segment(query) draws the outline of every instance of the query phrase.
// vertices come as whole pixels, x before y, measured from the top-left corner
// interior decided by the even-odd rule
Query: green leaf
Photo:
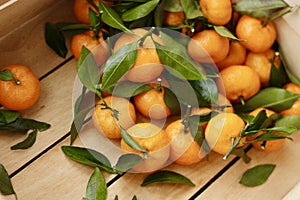
[[[71,137],[70,145],[71,143],[71,146],[77,137],[80,131],[83,125],[87,114],[93,109],[95,105],[92,105],[88,107],[81,110],[77,113],[75,113],[73,121],[71,125],[70,131]]]
[[[18,118],[20,117],[20,113],[18,111],[8,110],[0,110],[0,126],[3,125],[10,123],[14,121]]]
[[[194,81],[190,81],[191,84],[194,89],[210,104],[218,104],[218,89],[216,84],[214,80],[210,78],[208,78],[204,80]]]
[[[189,185],[194,186],[194,183],[186,177],[178,173],[170,171],[165,170],[161,170],[147,176],[141,185],[142,186],[144,186],[155,183],[172,183],[185,184]]]
[[[22,118],[17,118],[16,120],[8,124],[1,126],[0,125],[0,130],[3,130],[15,132],[26,132],[29,130],[33,130],[37,129],[39,131],[44,131],[48,129],[51,125],[47,123],[38,121],[32,119]]]
[[[266,18],[268,17],[276,11],[278,11],[278,9],[287,7],[288,6],[284,1],[280,0],[271,0],[273,1],[265,0],[239,0],[234,6],[234,11],[238,12],[239,13],[249,15],[258,18]]]
[[[183,11],[182,5],[181,4],[181,0],[166,0],[165,3],[164,10],[170,12],[178,12]]]
[[[185,78],[188,80],[202,80],[206,78],[204,74],[202,72],[200,66],[199,66],[190,59],[186,58],[179,49],[170,48],[163,46],[156,42],[155,43],[157,52],[161,61],[165,65],[167,70],[174,75],[180,78]]]
[[[125,75],[134,64],[136,60],[137,54],[137,42],[134,42],[123,46],[115,53],[108,59],[105,65],[104,72],[102,79],[101,88],[104,90],[110,89],[112,87]]]
[[[276,165],[272,164],[265,164],[261,165],[258,165],[254,167],[247,170],[243,175],[239,183],[245,185],[245,186],[254,187],[262,184],[266,181],[273,171]]]
[[[163,26],[164,12],[164,6],[166,1],[161,1],[156,8],[154,12],[154,18],[155,26],[157,27],[161,27]]]
[[[133,21],[141,18],[146,16],[155,9],[159,2],[159,0],[150,0],[145,3],[137,6],[127,11],[122,14],[122,20],[126,22]]]
[[[276,127],[285,126],[290,127],[288,126],[296,127],[299,131],[300,129],[300,117],[299,117],[295,115],[290,115],[292,116],[286,116],[276,121],[275,125]]]
[[[127,131],[122,128],[121,127],[121,132],[122,138],[127,145],[134,149],[144,153],[147,153],[148,151],[137,143],[129,134]]]
[[[281,49],[279,47],[279,52],[280,60],[285,71],[286,71],[287,75],[291,82],[295,83],[299,85],[300,85],[300,79],[294,74],[289,70],[289,66],[288,66],[283,54]]]
[[[249,125],[247,129],[246,128],[246,132],[249,131],[257,130],[261,129],[263,125],[267,119],[268,118],[265,110],[261,110],[256,116],[252,118],[252,121],[248,122]]]
[[[214,30],[220,35],[224,37],[226,37],[234,40],[241,41],[231,33],[226,27],[222,26],[213,26]]]
[[[116,173],[113,169],[109,160],[102,154],[92,149],[80,147],[70,146],[62,146],[61,148],[64,154],[69,158],[77,162],[90,166],[94,167],[98,167],[108,172],[109,173]]]
[[[300,95],[295,94],[281,88],[270,87],[268,88],[262,89],[261,91],[254,96],[249,99],[243,106],[237,106],[236,109],[238,111],[245,112],[253,110],[257,108],[262,107],[268,108],[275,111],[275,112],[279,112],[283,110],[285,110],[291,107],[298,98],[300,98]]]
[[[0,192],[4,195],[16,194],[14,190],[8,174],[4,166],[0,163]]]
[[[85,87],[91,91],[97,93],[97,91],[96,87],[99,82],[100,78],[100,74],[99,69],[92,53],[84,46],[82,46],[82,48],[79,60],[78,61],[77,73],[80,80]]]
[[[296,132],[297,130],[297,128],[293,126],[288,126],[284,125],[286,126],[283,126],[279,127],[281,126],[272,127],[265,129],[268,131],[276,131],[282,133],[284,133],[290,135]]]
[[[285,70],[282,64],[281,64],[278,69],[275,65],[274,60],[275,57],[270,60],[271,62],[271,68],[270,77],[268,85],[268,87],[281,87],[286,83],[288,78]]]
[[[32,132],[28,134],[27,138],[21,142],[20,142],[16,144],[11,147],[11,150],[23,149],[27,149],[31,147],[35,143],[37,135],[37,130],[33,130]]]
[[[152,90],[153,88],[148,85],[147,85],[143,83],[134,82],[126,81],[121,81],[123,82],[119,82],[114,88],[112,92],[113,95],[118,96],[119,96],[127,98],[135,96],[146,91]]]
[[[126,172],[139,163],[144,160],[138,155],[136,154],[123,154],[125,155],[121,155],[118,160],[117,163],[114,168],[118,171],[119,174]]]
[[[105,179],[103,175],[98,167],[96,167],[88,182],[88,184],[86,190],[86,199],[89,200],[106,200],[107,196],[107,187]]]
[[[137,198],[135,194],[132,199],[133,200],[137,200]]]
[[[100,25],[100,20],[99,16],[93,9],[89,8],[89,12],[88,13],[90,21],[90,23],[94,30],[95,29]]]
[[[45,25],[45,31],[44,35],[47,45],[52,49],[60,56],[64,58],[66,57],[68,51],[66,46],[64,37],[61,31],[57,28],[55,24],[47,22]]]
[[[178,100],[179,103],[187,106],[189,105],[193,107],[198,107],[199,105],[199,103],[196,92],[195,91],[190,84],[190,83],[184,80],[178,78],[174,76],[167,72],[165,72],[164,71],[163,76],[169,84],[169,88],[174,95],[175,95],[174,99]],[[170,97],[170,104],[172,99],[172,94]]]
[[[128,33],[129,33],[133,32],[131,31],[128,29],[127,29],[122,20],[116,11],[111,8],[100,1],[99,4],[99,12],[102,13],[101,16],[101,18],[103,22],[111,27],[124,31]]]
[[[82,33],[90,30],[90,25],[84,24],[75,23],[63,22],[59,22],[54,25],[59,29],[57,30],[59,30],[73,35]]]
[[[187,19],[194,19],[198,17],[202,17],[203,15],[203,14],[200,10],[199,5],[195,2],[197,1],[191,0],[182,0],[180,1],[182,6],[182,7]]]
[[[177,98],[176,99],[176,95],[168,88],[164,88],[164,101],[169,109],[170,109],[172,115],[176,115],[181,113],[181,109],[180,104]]]
[[[10,70],[6,69],[1,71],[0,72],[0,80],[4,81],[8,81],[13,80],[15,79],[12,72]]]

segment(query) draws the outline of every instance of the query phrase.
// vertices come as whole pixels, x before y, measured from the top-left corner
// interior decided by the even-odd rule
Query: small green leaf
[[[11,147],[11,150],[23,149],[27,149],[31,147],[35,143],[37,135],[37,130],[33,130],[32,132],[28,134],[27,138],[21,142],[20,142],[16,144]]]
[[[300,99],[300,95],[295,94],[281,88],[270,87],[268,88],[262,89],[261,91],[254,96],[249,99],[243,106],[237,106],[234,110],[239,111],[245,112],[253,110],[257,108],[262,107],[268,108],[277,112],[290,108],[299,97]]]
[[[65,22],[59,22],[54,25],[59,29],[57,30],[59,30],[73,35],[82,33],[90,30],[90,25],[86,24],[71,23]]]
[[[93,9],[89,8],[89,12],[88,13],[90,21],[91,26],[95,29],[96,28],[100,25],[100,20],[99,16]]]
[[[126,27],[117,12],[108,6],[107,6],[101,1],[99,1],[99,12],[102,13],[101,16],[101,18],[103,22],[111,27],[124,31],[128,33],[129,33],[133,32],[131,31],[127,28]]]
[[[99,69],[92,53],[84,46],[82,46],[82,48],[79,60],[78,61],[77,73],[79,78],[83,85],[91,91],[97,93],[97,91],[96,87],[99,82],[100,78],[100,74]]]
[[[146,153],[148,152],[145,148],[141,147],[129,134],[127,131],[122,128],[121,127],[121,132],[122,138],[126,144],[132,148],[141,152]]]
[[[56,26],[57,25],[47,22],[45,25],[45,32],[44,34],[47,45],[51,48],[60,56],[64,58],[66,57],[68,51],[66,46],[64,37],[62,33]]]
[[[98,167],[96,167],[88,182],[88,184],[86,190],[86,199],[89,200],[106,200],[107,196],[107,187],[105,179],[103,175]]]
[[[142,186],[144,186],[155,183],[172,183],[185,184],[193,186],[195,185],[193,182],[186,177],[178,173],[170,171],[165,170],[161,170],[147,176],[141,185]]]
[[[20,113],[18,111],[8,110],[0,110],[0,125],[4,125],[10,123],[14,121],[18,118],[20,117]]]
[[[137,198],[135,194],[132,199],[133,200],[137,200]]]
[[[4,195],[16,194],[14,190],[8,174],[4,166],[0,163],[0,192]]]
[[[283,117],[280,119],[276,121],[275,126],[277,127],[284,126],[289,127],[289,126],[297,128],[297,130],[300,130],[300,117],[299,117],[295,115],[290,115],[292,116],[287,116]]]
[[[1,71],[0,72],[0,80],[4,81],[8,81],[13,80],[15,79],[12,72],[10,70],[6,69]]]
[[[220,35],[224,37],[226,37],[234,40],[241,41],[231,33],[226,27],[222,26],[213,26],[215,31]]]
[[[127,11],[122,14],[122,20],[126,22],[133,21],[141,18],[146,16],[155,9],[159,2],[159,0],[149,0],[147,2],[137,6]]]
[[[138,155],[136,154],[123,154],[125,155],[121,155],[118,160],[117,163],[114,168],[118,171],[119,174],[126,172],[139,163],[144,160]]]
[[[245,186],[254,187],[262,184],[266,181],[273,171],[276,165],[272,164],[265,164],[261,165],[258,165],[254,167],[247,170],[243,175],[239,183],[245,185]]]
[[[110,161],[102,154],[101,153],[91,149],[87,148],[70,146],[62,146],[61,148],[65,155],[71,159],[77,162],[90,166],[94,167],[98,167],[108,172],[109,173],[115,173],[115,172],[112,168]]]
[[[176,49],[168,48],[159,44],[159,43],[155,42],[157,52],[161,61],[165,65],[167,70],[174,75],[180,78],[184,77],[188,80],[202,80],[206,78],[205,76],[202,72],[200,66],[199,66],[190,59],[184,56],[180,50],[181,49]]]
[[[112,87],[125,75],[134,64],[136,60],[137,54],[137,42],[134,42],[123,46],[115,53],[108,59],[105,65],[104,72],[102,79],[101,88],[104,90],[110,89]]]
[[[300,85],[300,78],[299,78],[289,70],[289,66],[288,66],[283,54],[281,49],[279,47],[279,54],[282,65],[287,75],[291,82],[295,83],[299,85]]]
[[[162,27],[163,25],[164,13],[164,9],[165,1],[161,1],[156,8],[154,12],[154,18],[155,26],[158,27]]]
[[[124,97],[127,98],[135,96],[146,91],[152,90],[153,88],[148,85],[147,85],[143,83],[133,82],[127,81],[123,81],[119,83],[118,83],[114,88],[112,92],[113,95],[118,96]]]
[[[182,0],[180,1],[187,19],[194,19],[198,17],[202,17],[203,15],[203,14],[200,10],[199,5],[195,2],[197,1],[191,0]]]
[[[172,115],[176,115],[181,113],[181,109],[180,104],[177,98],[176,99],[176,95],[168,88],[164,88],[164,101],[169,109],[170,109]]]

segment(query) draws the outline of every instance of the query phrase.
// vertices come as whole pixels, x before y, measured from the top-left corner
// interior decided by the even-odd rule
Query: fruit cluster
[[[79,59],[78,74],[84,86],[97,94],[100,99],[93,111],[92,120],[96,129],[110,139],[120,140],[120,146],[124,151],[142,155],[145,160],[133,168],[137,171],[154,171],[164,166],[170,161],[185,165],[197,163],[212,150],[227,157],[233,153],[244,155],[244,148],[251,143],[256,149],[268,151],[278,150],[286,139],[299,128],[300,111],[299,106],[300,85],[289,81],[298,79],[287,75],[282,56],[278,51],[276,28],[272,21],[284,13],[276,13],[281,8],[287,9],[288,5],[283,2],[275,7],[261,3],[261,7],[270,6],[268,13],[263,9],[251,12],[247,12],[252,3],[248,1],[233,2],[229,0],[211,1],[207,0],[195,1],[191,4],[183,1],[176,1],[175,6],[163,1],[135,2],[116,2],[75,0],[74,5],[74,13],[79,22],[88,24],[82,27],[82,33],[72,36],[71,49],[75,58]],[[146,25],[160,25],[165,28],[141,28]],[[91,71],[96,72],[99,76],[85,77]],[[93,61],[87,61],[89,53],[93,55]],[[72,26],[68,25],[61,30],[70,30]],[[113,36],[120,31],[125,32]]]

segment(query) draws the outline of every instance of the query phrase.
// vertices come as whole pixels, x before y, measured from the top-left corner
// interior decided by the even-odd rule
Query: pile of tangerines
[[[196,115],[203,116],[214,111],[218,113],[206,123],[199,126],[205,137],[205,141],[211,150],[223,155],[227,154],[245,127],[246,123],[235,111],[235,105],[239,105],[256,95],[260,90],[268,87],[272,65],[278,68],[280,67],[280,59],[274,47],[277,35],[275,25],[271,21],[264,24],[265,20],[233,12],[231,0],[221,0],[215,1],[201,0],[198,7],[206,19],[206,24],[199,23],[192,31],[185,26],[185,12],[164,12],[164,26],[175,27],[183,33],[192,37],[186,46],[186,51],[195,63],[199,63],[199,69],[206,73],[204,68],[200,68],[201,64],[214,63],[220,72],[216,84],[220,91],[219,96],[219,102],[224,106],[222,110],[211,107],[192,107],[187,115]],[[121,149],[125,152],[137,153],[147,159],[133,168],[137,171],[153,171],[161,168],[169,161],[184,165],[190,165],[201,161],[208,153],[203,147],[192,135],[184,123],[184,119],[173,115],[164,98],[165,91],[168,86],[168,81],[163,76],[164,66],[158,54],[154,42],[164,45],[164,41],[152,32],[139,47],[135,63],[120,81],[128,81],[148,84],[152,89],[127,98],[105,93],[97,103],[92,115],[92,120],[96,129],[110,139],[119,141]],[[111,48],[104,40],[105,29],[101,29],[98,36],[94,37],[94,33],[90,31],[73,36],[71,43],[71,49],[75,58],[79,59],[82,46],[86,46],[91,51],[99,45],[103,46],[100,56],[95,56],[98,66],[104,64],[109,57],[125,45],[137,41],[149,32],[141,27],[133,30],[134,34],[124,33],[119,37]],[[74,13],[79,22],[89,24],[88,9],[95,9],[85,0],[74,0]],[[250,143],[258,150],[269,151],[278,150],[283,146],[285,139],[264,141]],[[295,115],[300,117],[300,98],[291,107],[279,113],[283,116]],[[147,150],[147,154],[133,147],[121,136],[124,129],[140,147]],[[237,39],[233,39],[220,34],[211,26],[223,26],[228,28]],[[236,148],[240,148],[250,141],[261,135],[265,131],[260,131],[250,137],[241,138]],[[290,82],[283,87],[288,91],[300,95],[300,86]],[[276,112],[266,108],[258,108],[247,114],[255,116],[263,109],[269,117]],[[160,127],[152,121],[165,120],[164,126]],[[103,2],[108,6],[114,6],[113,2]],[[93,2],[97,4],[98,0]]]

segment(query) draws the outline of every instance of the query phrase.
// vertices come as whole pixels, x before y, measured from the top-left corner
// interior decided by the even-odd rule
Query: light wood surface
[[[18,0],[16,3],[0,11],[0,67],[15,63],[19,63],[30,66],[39,77],[43,77],[41,81],[41,95],[37,104],[32,108],[23,112],[23,116],[50,123],[52,127],[47,131],[39,133],[35,145],[29,149],[13,151],[9,150],[11,146],[24,139],[24,134],[0,133],[0,161],[6,168],[9,174],[13,174],[12,182],[19,200],[25,200],[82,199],[85,195],[85,189],[93,168],[75,162],[69,159],[62,153],[61,146],[70,144],[69,130],[73,116],[72,109],[77,62],[69,52],[66,59],[61,58],[48,48],[44,39],[44,26],[46,22],[73,21],[72,7],[73,1],[69,0],[56,1],[52,0]],[[281,151],[270,153],[264,153],[251,149],[249,154],[252,159],[250,163],[246,164],[231,155],[228,160],[224,161],[221,156],[215,153],[211,153],[208,160],[204,159],[199,163],[191,166],[181,166],[173,164],[165,168],[166,169],[181,173],[191,179],[195,186],[188,186],[176,184],[155,184],[144,187],[139,186],[148,174],[140,174],[128,173],[120,177],[113,175],[104,172],[105,180],[110,183],[108,190],[108,199],[113,199],[117,194],[121,200],[130,199],[135,195],[141,200],[166,199],[223,199],[283,199],[300,180],[299,170],[300,164],[300,137],[299,132],[293,136],[295,142],[287,141],[284,147]],[[103,137],[93,130],[91,123],[87,123],[74,145],[92,148],[108,155],[112,163],[115,163],[119,153],[117,145],[113,145],[109,148],[103,144]],[[238,181],[245,170],[256,165],[270,163],[276,164],[275,170],[266,183],[258,187],[250,188],[240,185]],[[14,199],[14,197],[0,195],[0,200],[7,200]],[[66,38],[69,46],[69,37]]]

